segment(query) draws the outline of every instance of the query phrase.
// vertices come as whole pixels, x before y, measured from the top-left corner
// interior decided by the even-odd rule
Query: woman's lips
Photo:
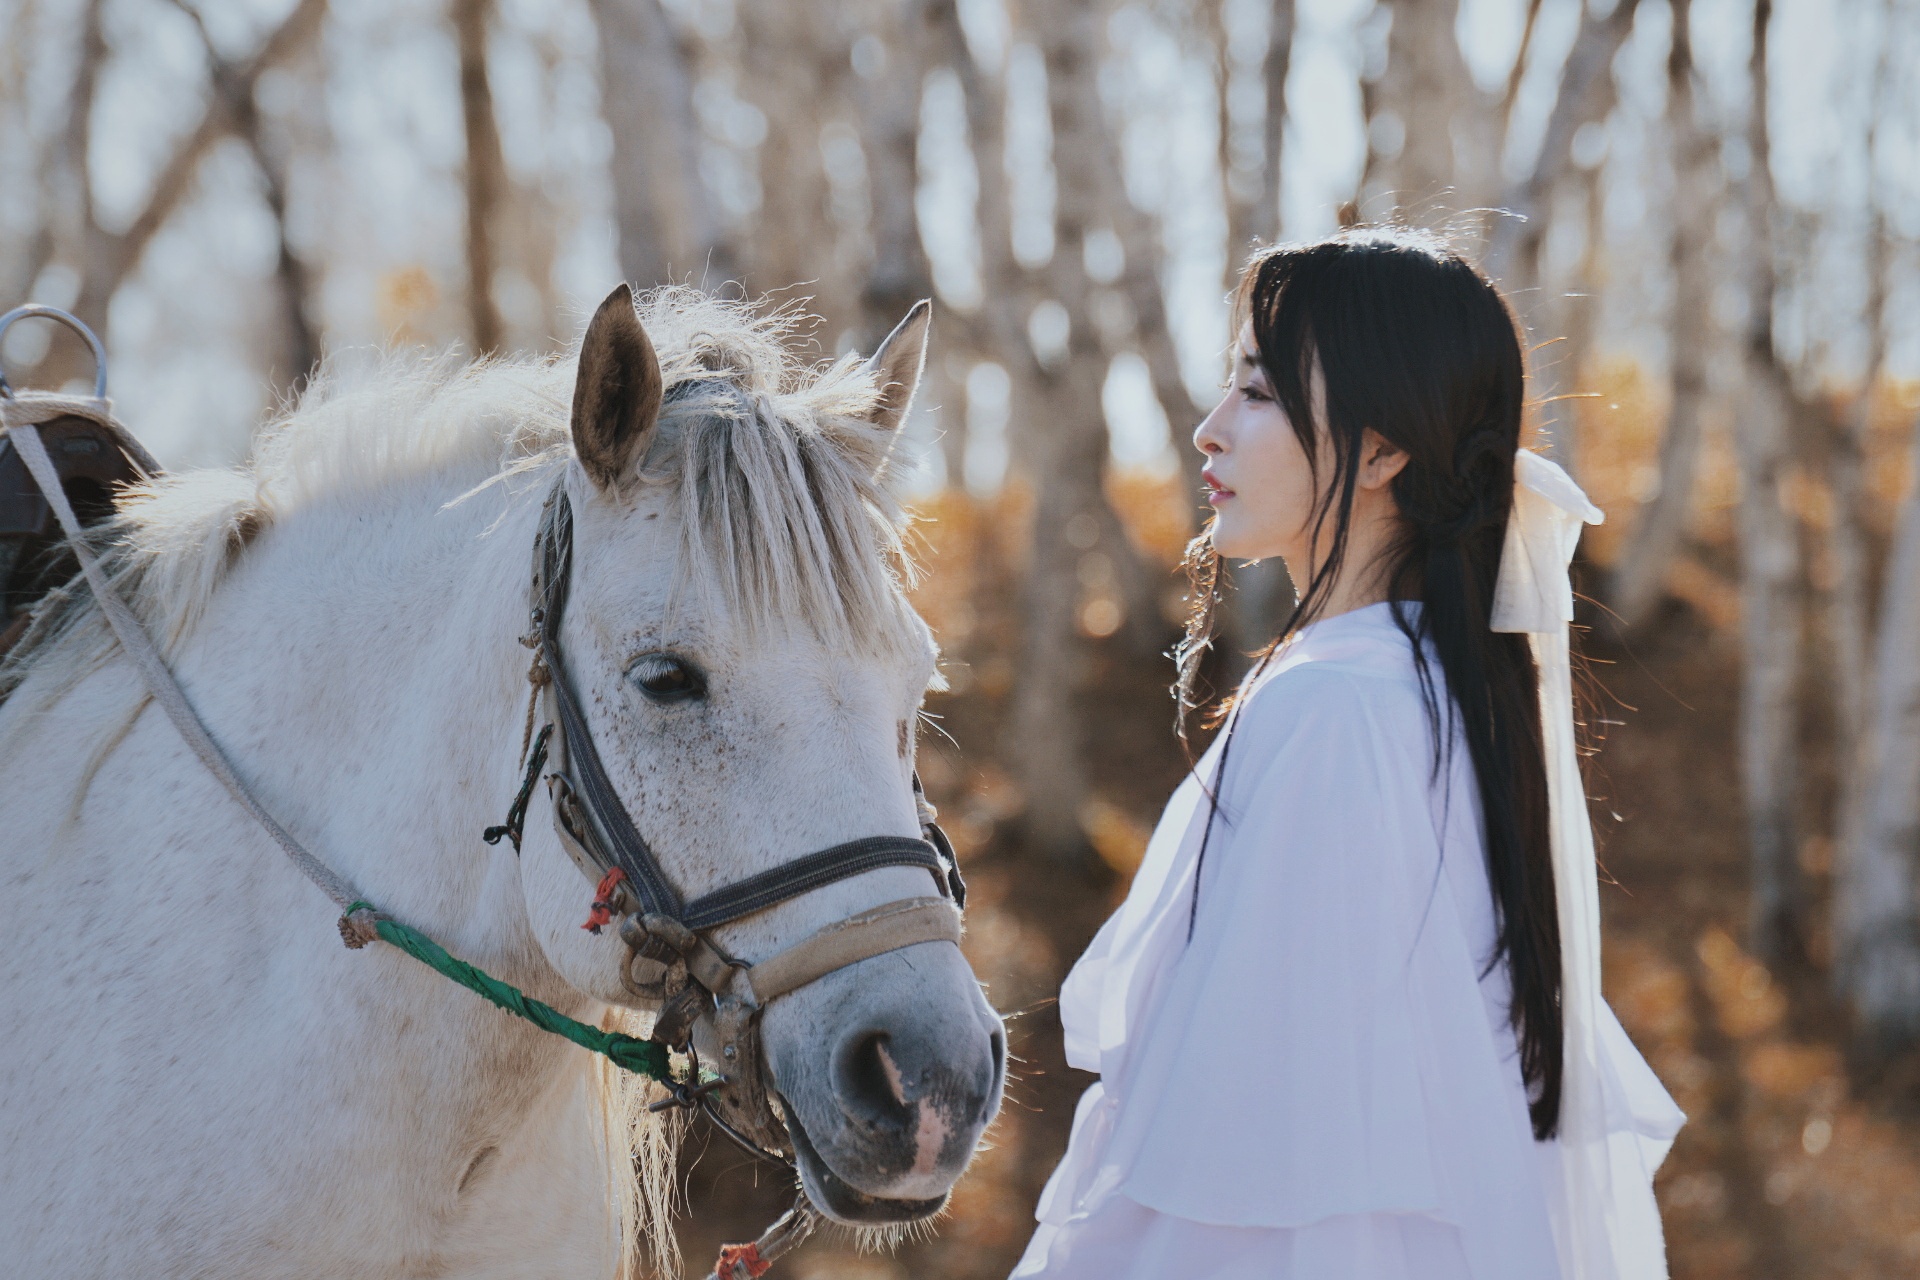
[[[1224,486],[1210,470],[1203,470],[1202,475],[1203,483],[1206,487],[1207,492],[1206,496],[1209,503],[1217,505],[1221,501],[1234,495],[1232,490]]]

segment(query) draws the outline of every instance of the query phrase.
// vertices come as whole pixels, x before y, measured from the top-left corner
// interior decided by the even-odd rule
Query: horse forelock
[[[808,394],[776,396],[710,383],[668,398],[659,436],[643,465],[643,473],[672,488],[680,521],[681,547],[676,592],[697,594],[705,606],[757,638],[803,629],[846,651],[884,656],[913,652],[920,642],[905,595],[915,571],[903,541],[907,517],[885,481],[891,434]],[[865,376],[833,371],[857,391]]]

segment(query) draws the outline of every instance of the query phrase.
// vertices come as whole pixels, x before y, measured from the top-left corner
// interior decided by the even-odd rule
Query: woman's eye
[[[670,654],[646,654],[635,660],[627,670],[626,679],[646,695],[657,702],[673,702],[701,698],[706,690],[705,678],[690,664]]]
[[[1239,387],[1244,398],[1257,402],[1270,402],[1272,397],[1253,385],[1249,384]]]

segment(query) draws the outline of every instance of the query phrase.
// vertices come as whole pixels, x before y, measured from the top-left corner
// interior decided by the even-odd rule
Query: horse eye
[[[625,678],[652,700],[663,703],[692,700],[702,697],[706,691],[706,682],[698,670],[680,658],[663,652],[639,656],[628,668]]]

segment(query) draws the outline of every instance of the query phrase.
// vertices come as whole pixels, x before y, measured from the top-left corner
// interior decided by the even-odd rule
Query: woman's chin
[[[1238,561],[1254,561],[1272,558],[1281,554],[1280,549],[1272,544],[1270,540],[1248,535],[1232,528],[1223,521],[1217,521],[1214,528],[1212,542],[1215,551],[1223,558]]]

